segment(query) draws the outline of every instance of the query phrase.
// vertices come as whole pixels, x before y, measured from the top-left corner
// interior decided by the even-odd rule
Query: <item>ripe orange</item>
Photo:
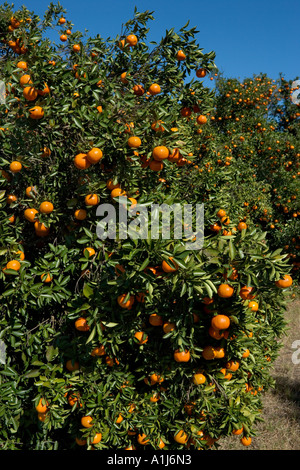
[[[120,184],[118,183],[113,183],[113,180],[110,179],[106,181],[106,186],[111,192],[113,189],[120,188]]]
[[[73,52],[79,52],[81,49],[80,45],[78,44],[74,44],[72,48]]]
[[[106,353],[105,349],[103,345],[100,345],[100,346],[93,348],[92,352],[91,353],[92,356],[102,356],[106,354]]]
[[[8,262],[6,266],[6,269],[11,269],[17,271],[19,271],[21,267],[21,265],[19,261],[17,260],[12,260]]]
[[[243,436],[241,439],[241,441],[242,445],[247,446],[249,446],[251,444],[252,440],[252,438],[250,437]]]
[[[182,429],[180,430],[174,434],[174,439],[177,443],[182,444],[186,444],[188,440],[188,435]]]
[[[154,148],[152,152],[152,155],[155,160],[160,162],[160,161],[168,158],[169,156],[169,151],[167,147],[163,146],[158,146]]]
[[[125,196],[126,192],[120,188],[116,188],[111,191],[111,197],[113,198],[123,196]]]
[[[13,173],[17,173],[21,171],[22,167],[22,166],[21,162],[17,161],[12,161],[14,162],[11,162],[9,167],[11,172]]]
[[[141,445],[145,445],[149,444],[149,440],[146,435],[147,434],[141,433],[143,434],[138,434],[137,439],[138,443]]]
[[[78,331],[82,331],[84,332],[89,331],[90,328],[88,324],[86,319],[83,317],[79,317],[75,322],[75,327]]]
[[[153,96],[159,94],[161,92],[161,88],[159,84],[155,83],[151,85],[148,90],[150,94],[151,95]]]
[[[199,115],[196,120],[199,125],[203,125],[204,124],[208,121],[207,120],[206,116],[202,115]]]
[[[203,374],[199,373],[195,373],[192,380],[195,385],[200,385],[205,383],[206,382],[206,378]]]
[[[46,227],[45,224],[37,221],[34,224],[35,231],[37,236],[43,237],[48,235],[50,230],[50,228]]]
[[[98,148],[92,148],[87,154],[87,158],[90,163],[93,164],[97,163],[98,162],[102,159],[103,155],[102,150]]]
[[[43,398],[42,397],[39,401],[37,406],[36,407],[36,411],[39,413],[46,413],[48,410],[49,403]]]
[[[239,369],[239,365],[240,365],[238,361],[231,360],[227,362],[225,367],[230,370],[234,372]]]
[[[89,416],[83,416],[81,419],[81,425],[86,428],[89,428],[93,426],[93,422],[92,424],[93,419],[92,417],[88,415]]]
[[[206,70],[203,68],[201,68],[196,71],[196,76],[199,78],[204,78],[206,75]]]
[[[131,34],[126,37],[126,43],[131,47],[135,46],[137,44],[138,40],[137,36],[133,34]]]
[[[92,441],[91,440],[91,444],[95,444],[99,443],[102,439],[102,435],[101,433],[97,433],[97,435],[96,433]]]
[[[190,352],[186,349],[183,351],[182,351],[178,349],[174,351],[174,358],[176,362],[187,362],[189,361],[191,356],[190,357]]]
[[[76,437],[75,440],[77,444],[77,445],[82,446],[86,445],[87,444],[87,440],[82,438]]]
[[[243,426],[242,427],[238,429],[234,429],[232,432],[232,434],[236,435],[240,435],[242,434],[244,429]]]
[[[248,309],[249,307],[251,310],[255,312],[258,311],[259,305],[256,301],[250,301],[248,305]]]
[[[224,330],[229,328],[230,324],[230,320],[228,316],[220,314],[219,314],[215,316],[214,316],[211,321],[211,326],[216,330]]]
[[[276,286],[280,288],[285,288],[289,287],[293,284],[293,280],[291,276],[286,274],[286,275],[283,276],[283,279],[281,279],[275,282]]]
[[[35,106],[35,107],[29,109],[29,116],[30,118],[35,120],[42,119],[44,116],[44,112],[43,108],[39,106]]]
[[[25,258],[25,255],[23,251],[19,250],[15,252],[17,253],[15,254],[19,255],[19,258],[22,262]]]
[[[162,170],[164,166],[163,162],[155,160],[152,160],[149,165],[149,168],[153,171],[158,172]]]
[[[14,194],[10,194],[8,195],[6,200],[7,204],[12,204],[17,201],[17,196],[13,195]]]
[[[75,218],[78,220],[85,220],[86,216],[87,218],[87,213],[85,209],[77,209],[74,214]]]
[[[143,331],[139,331],[135,333],[134,336],[138,341],[140,345],[144,344],[148,341],[148,337]]]
[[[91,247],[87,247],[85,248],[84,248],[83,252],[85,255],[85,252],[88,252],[89,256],[90,257],[95,255],[95,250]]]
[[[24,61],[20,61],[17,63],[17,67],[21,69],[22,70],[26,71],[28,66],[27,64],[28,63]]]
[[[249,349],[246,349],[242,355],[243,358],[247,358],[250,354],[250,353]]]
[[[165,322],[163,325],[163,330],[165,334],[166,334],[172,331],[176,328],[176,324],[172,322]]]
[[[234,291],[233,287],[228,284],[221,284],[218,288],[217,292],[219,297],[224,298],[229,298],[233,296]]]
[[[226,211],[224,209],[220,209],[217,213],[217,215],[220,219],[226,216]]]
[[[60,40],[63,42],[67,41],[67,36],[65,34],[61,34],[63,35],[60,35]]]
[[[239,222],[238,227],[237,227],[239,231],[242,231],[243,229],[247,229],[247,224],[244,222]]]
[[[161,315],[154,313],[149,316],[149,323],[153,326],[162,326],[163,324],[163,317]]]
[[[202,352],[202,357],[206,360],[211,360],[215,358],[216,354],[215,355],[215,350],[212,346],[208,345],[206,346],[205,346]]]
[[[128,84],[128,80],[126,78],[127,72],[123,72],[120,77],[121,82],[124,84]]]
[[[27,208],[26,210],[25,208],[24,214],[25,218],[30,222],[34,222],[38,214],[38,211],[36,209],[32,208]]]
[[[142,85],[134,85],[133,87],[133,91],[136,96],[142,96],[145,92],[145,91]]]
[[[88,160],[87,156],[88,155],[84,153],[80,153],[76,155],[74,159],[74,163],[76,167],[77,168],[82,170],[85,169],[89,168],[91,166],[91,162]]]
[[[38,93],[36,89],[35,88],[31,86],[28,86],[23,89],[23,94],[24,98],[28,101],[33,101],[38,97]]]
[[[171,273],[177,271],[178,269],[178,264],[174,261],[172,257],[169,257],[169,262],[168,262],[164,260],[162,263],[162,267],[163,271],[167,273]]]
[[[85,198],[85,204],[88,206],[95,206],[95,205],[99,204],[100,199],[98,195],[96,194],[88,194]]]
[[[41,203],[39,209],[41,213],[45,214],[49,214],[53,211],[54,207],[52,203],[47,201],[45,201]]]
[[[176,59],[179,61],[182,61],[186,59],[186,57],[185,53],[181,50],[179,50],[176,55]]]
[[[58,20],[59,24],[63,24],[66,23],[66,22],[65,18],[62,17]]]
[[[127,294],[122,294],[118,296],[117,301],[120,307],[126,309],[131,309],[133,305],[135,299],[133,295],[130,295],[129,299],[126,301],[125,301]]]
[[[131,136],[131,138],[130,136],[127,142],[129,146],[129,147],[133,148],[137,148],[141,146],[141,139],[139,137],[135,136]]]
[[[25,193],[27,196],[28,197],[32,198],[37,193],[36,188],[35,186],[30,186],[26,188]]]
[[[47,273],[43,273],[40,277],[42,281],[42,282],[46,283],[50,283],[52,281],[53,277],[49,272]]]
[[[247,286],[243,286],[240,290],[239,294],[242,299],[245,300],[251,299],[255,297],[250,293],[253,291],[253,287]]]

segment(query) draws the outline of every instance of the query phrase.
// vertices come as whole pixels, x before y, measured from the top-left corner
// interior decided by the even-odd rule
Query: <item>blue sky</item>
[[[89,30],[89,36],[93,36],[99,33],[103,38],[114,37],[120,33],[122,23],[133,17],[134,6],[140,11],[150,10],[154,11],[153,15],[155,20],[150,22],[149,40],[160,40],[166,30],[174,27],[177,31],[189,21],[191,27],[195,26],[199,32],[197,36],[197,41],[206,53],[213,50],[217,53],[215,62],[221,72],[227,77],[242,79],[262,72],[267,74],[274,79],[278,78],[280,72],[288,79],[293,79],[300,76],[299,48],[300,44],[299,27],[299,17],[300,5],[298,0],[215,0],[210,2],[201,0],[171,1],[162,0],[154,2],[149,0],[137,0],[133,1],[121,0],[61,0],[61,4],[67,9],[67,19],[72,21],[75,30]],[[16,0],[14,4],[16,8],[22,5],[42,16],[50,1],[40,0]]]

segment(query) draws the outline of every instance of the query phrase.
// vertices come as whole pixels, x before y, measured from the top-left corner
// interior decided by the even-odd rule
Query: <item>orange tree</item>
[[[2,449],[178,449],[211,448],[223,435],[238,434],[243,445],[249,445],[261,412],[261,392],[271,385],[270,367],[279,350],[288,291],[293,283],[285,257],[279,250],[270,250],[263,231],[252,222],[241,226],[239,209],[228,200],[211,201],[199,191],[199,180],[214,192],[218,180],[209,184],[201,170],[209,172],[210,168],[198,161],[198,151],[207,147],[208,116],[214,109],[213,93],[204,87],[201,78],[215,70],[214,52],[204,53],[195,40],[196,29],[185,26],[176,34],[172,28],[151,50],[146,40],[152,12],[136,13],[116,39],[86,38],[72,27],[62,6],[51,4],[42,20],[26,8],[16,11],[6,4],[0,9],[1,77],[6,85],[6,100],[1,106],[1,233],[0,404],[0,440]],[[134,222],[131,206],[147,208],[152,204],[199,203],[205,201],[204,241],[201,249],[193,250],[183,238],[122,238],[120,234],[107,239],[99,238],[97,208],[101,202],[128,209],[128,219]],[[57,31],[58,45],[46,38],[47,27]]]

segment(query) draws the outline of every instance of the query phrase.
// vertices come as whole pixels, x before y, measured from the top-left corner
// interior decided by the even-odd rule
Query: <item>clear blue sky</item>
[[[281,72],[287,80],[300,76],[299,48],[300,44],[299,27],[300,4],[298,0],[216,0],[212,1],[194,0],[160,0],[155,2],[148,0],[61,0],[61,4],[67,9],[67,19],[72,21],[76,30],[88,29],[90,37],[99,33],[103,38],[114,37],[120,33],[122,23],[133,17],[134,6],[140,11],[150,10],[154,12],[155,20],[150,22],[149,40],[160,40],[166,30],[174,27],[176,31],[190,20],[190,27],[195,26],[200,31],[197,37],[197,42],[204,48],[204,52],[215,51],[216,55],[215,63],[221,72],[227,77],[245,78],[261,72],[266,73],[275,80]],[[16,8],[22,5],[42,16],[50,1],[41,0],[17,0],[13,2]]]

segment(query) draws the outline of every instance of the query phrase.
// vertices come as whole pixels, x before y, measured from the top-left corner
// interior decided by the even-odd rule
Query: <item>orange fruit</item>
[[[91,353],[92,356],[102,356],[106,354],[105,349],[103,345],[100,345],[100,346],[93,348],[92,352]]]
[[[90,167],[91,166],[91,162],[88,160],[87,156],[88,155],[84,153],[80,153],[76,155],[74,159],[74,163],[77,169],[86,169]]]
[[[149,168],[153,171],[158,172],[162,170],[164,165],[163,166],[163,162],[155,160],[152,160],[149,165]]]
[[[239,369],[239,362],[237,361],[231,360],[227,362],[225,367],[230,370],[234,372]]]
[[[25,193],[27,196],[28,197],[32,197],[30,198],[34,197],[33,195],[37,193],[36,188],[35,186],[30,186],[26,188]]]
[[[160,162],[161,161],[168,158],[169,156],[169,151],[167,147],[163,146],[158,146],[154,148],[152,152],[153,159]]]
[[[38,214],[38,211],[36,209],[32,208],[27,208],[26,210],[25,208],[24,214],[25,218],[30,222],[34,222]]]
[[[248,305],[248,309],[249,307],[252,311],[256,312],[259,308],[259,304],[255,301],[250,301]]]
[[[211,321],[211,326],[216,330],[224,330],[229,328],[230,324],[230,320],[228,316],[220,314],[219,314],[215,316],[214,316]]]
[[[118,296],[117,301],[120,307],[126,309],[131,309],[135,299],[133,295],[130,295],[129,299],[126,301],[125,301],[127,294],[122,294]]]
[[[188,362],[190,359],[190,352],[186,349],[183,351],[182,351],[178,349],[174,351],[174,358],[176,362]]]
[[[126,192],[120,188],[116,188],[111,191],[111,197],[113,198],[123,196],[125,196]]]
[[[23,251],[19,250],[15,252],[17,253],[15,254],[19,255],[19,258],[22,262],[25,258],[25,255]]]
[[[203,374],[199,373],[195,373],[192,380],[195,385],[200,385],[205,383],[206,382],[206,378]]]
[[[53,211],[54,207],[52,203],[47,201],[45,201],[41,203],[39,209],[41,213],[45,214],[49,214]]]
[[[239,294],[242,299],[245,300],[252,299],[254,296],[250,293],[253,291],[253,287],[247,286],[243,286],[240,290]]]
[[[241,439],[241,441],[242,445],[247,446],[249,446],[251,444],[252,440],[252,438],[250,437],[243,436]]]
[[[85,220],[86,216],[87,218],[87,213],[85,209],[77,209],[74,214],[75,218],[78,220]]]
[[[99,443],[102,439],[102,434],[100,433],[96,433],[92,441],[91,440],[91,444],[95,444]]]
[[[8,195],[6,200],[7,204],[12,204],[17,201],[17,196],[13,195],[14,194],[10,194]]]
[[[85,331],[83,332],[89,331],[90,328],[88,324],[86,319],[82,317],[79,317],[75,322],[75,328],[79,331]]]
[[[99,204],[100,199],[98,195],[96,194],[88,194],[85,198],[85,204],[88,206],[95,206],[95,205]]]
[[[188,440],[188,435],[182,429],[180,430],[174,434],[174,439],[177,443],[182,444],[186,444]]]
[[[33,87],[32,86],[28,86],[23,89],[23,94],[24,98],[28,101],[33,101],[37,98],[38,94],[37,90]]]
[[[46,413],[48,410],[49,403],[43,398],[42,397],[39,401],[37,406],[36,407],[36,411],[39,413]]]
[[[44,115],[44,111],[42,107],[40,106],[36,106],[34,107],[29,109],[29,116],[30,118],[35,120],[42,119]]]
[[[45,224],[38,221],[37,220],[34,224],[35,231],[37,236],[43,237],[48,235],[50,229],[44,225]]]
[[[149,316],[149,323],[153,326],[162,326],[163,324],[163,319],[161,315],[154,313]]]
[[[143,434],[138,434],[137,439],[138,443],[141,445],[145,445],[149,444],[149,440],[146,435],[147,434],[141,433]]]
[[[135,333],[134,336],[138,341],[141,345],[146,343],[148,341],[148,337],[143,331],[139,331]]]
[[[133,87],[133,91],[136,96],[142,96],[145,92],[145,91],[142,85],[134,85]]]
[[[73,52],[79,52],[81,49],[80,45],[78,44],[74,44],[72,47]]]
[[[21,171],[22,167],[22,166],[21,162],[17,161],[12,161],[14,162],[11,162],[9,167],[11,172],[13,173],[17,173]]]
[[[95,251],[92,247],[87,247],[85,248],[84,248],[83,252],[85,255],[85,252],[88,252],[89,257],[94,256],[96,252]]]
[[[137,148],[141,146],[141,139],[139,137],[135,136],[131,136],[131,138],[130,136],[127,142],[129,146],[129,147],[133,148]]]
[[[162,263],[162,267],[163,271],[167,273],[171,273],[177,271],[178,269],[178,264],[174,261],[172,257],[170,257],[168,262],[164,260]]]
[[[201,68],[196,71],[196,76],[199,78],[204,78],[206,75],[206,70],[203,68]]]
[[[204,124],[208,121],[207,120],[206,116],[202,115],[199,115],[196,120],[199,125],[203,125]]]
[[[247,224],[244,222],[239,222],[238,227],[237,227],[239,231],[242,231],[243,229],[247,229]]]
[[[226,217],[226,211],[224,209],[220,209],[217,213],[217,215],[220,219],[224,217],[225,215]]]
[[[26,71],[28,66],[27,64],[28,63],[24,61],[20,61],[17,63],[17,67],[22,70]]]
[[[175,328],[176,330],[176,324],[172,322],[165,322],[163,325],[163,330],[165,334],[166,334],[174,330]]]
[[[98,148],[92,148],[87,154],[87,158],[90,163],[93,164],[97,163],[98,162],[102,159],[103,155],[102,150]]]
[[[238,429],[234,429],[232,432],[232,434],[237,435],[241,435],[243,432],[244,428],[242,427]]]
[[[206,360],[211,360],[215,358],[216,357],[215,350],[212,346],[208,345],[209,346],[205,346],[202,352],[202,357]]]
[[[182,61],[186,59],[186,57],[185,53],[181,50],[179,50],[176,54],[176,58],[178,61]]]
[[[291,276],[286,274],[286,275],[283,276],[283,279],[281,279],[275,282],[275,285],[280,288],[285,288],[289,287],[293,284],[293,280]]]
[[[125,38],[127,45],[128,43],[130,47],[136,46],[135,45],[137,44],[138,40],[137,36],[133,34],[131,34],[127,36],[126,39]]]
[[[75,440],[77,444],[77,445],[82,446],[86,445],[87,444],[87,440],[82,438],[76,437]]]
[[[217,292],[219,297],[224,298],[229,298],[233,296],[234,291],[233,287],[228,284],[221,284],[218,288]]]
[[[11,269],[17,271],[19,271],[21,267],[21,265],[19,261],[17,260],[12,260],[8,262],[6,266],[6,269]]]
[[[93,422],[92,424],[93,419],[92,417],[88,415],[89,416],[83,416],[81,419],[81,425],[86,428],[89,428],[93,426]]]
[[[52,281],[53,277],[50,273],[43,273],[40,277],[42,281],[42,282],[46,283],[50,283]]]
[[[153,84],[149,87],[148,92],[153,96],[159,94],[161,92],[161,88],[159,84],[155,83]]]

